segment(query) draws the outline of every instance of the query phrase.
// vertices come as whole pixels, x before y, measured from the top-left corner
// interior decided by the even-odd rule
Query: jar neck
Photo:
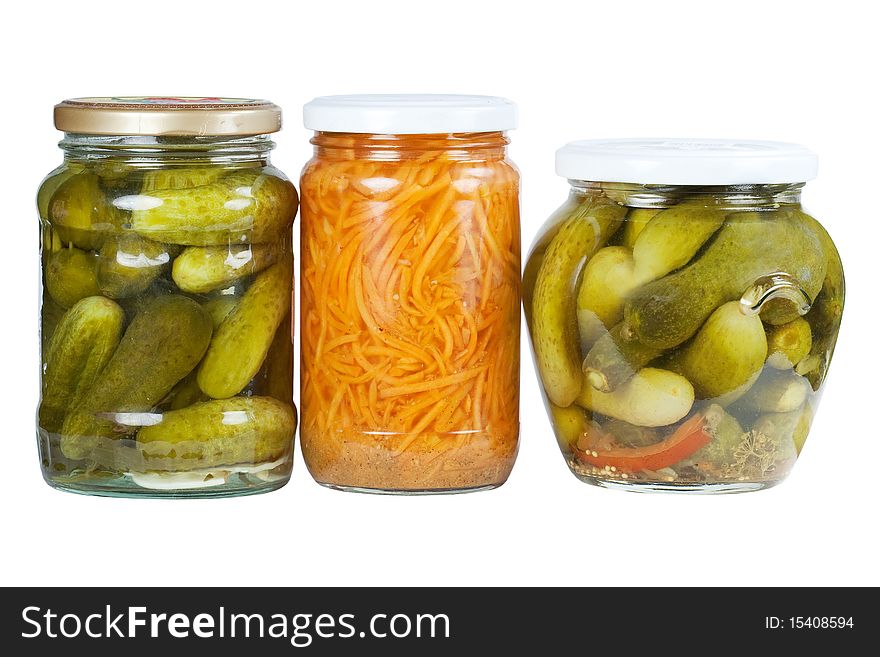
[[[314,152],[316,157],[343,160],[366,160],[393,161],[427,159],[440,156],[451,160],[470,161],[474,160],[487,161],[504,159],[509,140],[504,132],[463,133],[447,134],[371,134],[328,132],[317,131],[310,141],[315,147]]]
[[[230,164],[250,164],[264,166],[269,164],[269,154],[275,145],[268,135],[226,137],[182,136],[111,136],[66,133],[59,145],[67,161],[87,161],[112,159],[134,167],[223,165]]]
[[[748,208],[771,209],[786,205],[796,205],[800,203],[800,196],[804,183],[724,185],[716,186],[666,185],[649,185],[630,183],[603,183],[573,180],[569,180],[573,194],[582,195],[603,194],[624,205],[637,208],[660,209],[691,199],[704,198],[711,204],[722,208],[739,209]]]

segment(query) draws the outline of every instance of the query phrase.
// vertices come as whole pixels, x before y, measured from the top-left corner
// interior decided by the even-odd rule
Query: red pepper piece
[[[575,455],[579,460],[600,468],[614,467],[618,470],[633,472],[644,470],[658,470],[668,467],[685,459],[709,443],[713,439],[706,429],[704,416],[699,412],[679,427],[667,438],[659,443],[647,446],[634,448],[614,448],[600,451],[575,449]]]

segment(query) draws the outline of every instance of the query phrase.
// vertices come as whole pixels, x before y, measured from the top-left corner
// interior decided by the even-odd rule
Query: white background
[[[877,278],[880,238],[877,193],[880,183],[877,87],[880,50],[871,3],[750,2],[460,2],[193,2],[153,0],[142,3],[109,2],[19,3],[4,18],[0,46],[4,70],[0,151],[3,221],[2,404],[0,583],[27,585],[343,585],[599,585],[880,584],[878,533],[880,474]],[[509,483],[494,492],[426,498],[382,497],[332,492],[312,482],[297,451],[293,481],[270,495],[228,500],[169,501],[90,498],[55,492],[41,481],[34,432],[38,387],[37,322],[38,246],[34,195],[42,177],[62,160],[51,118],[53,103],[72,96],[165,94],[267,97],[283,106],[287,118],[273,161],[294,179],[310,154],[309,135],[301,126],[301,105],[316,95],[360,92],[452,92],[502,95],[518,101],[522,115],[510,149],[523,174],[523,237],[526,245],[568,190],[553,170],[553,150],[570,139],[595,137],[680,136],[778,139],[804,143],[820,154],[820,177],[808,185],[803,202],[823,221],[839,245],[848,277],[848,305],[826,392],[806,448],[787,483],[769,491],[732,496],[638,495],[592,488],[570,476],[549,429],[524,340],[522,378],[522,445]]]

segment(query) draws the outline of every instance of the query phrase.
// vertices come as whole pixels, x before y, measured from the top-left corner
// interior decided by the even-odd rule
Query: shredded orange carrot
[[[397,137],[388,152],[373,147],[374,136],[321,134],[312,141],[323,147],[302,173],[302,403],[301,440],[311,474],[324,483],[375,488],[458,488],[502,483],[512,465],[518,441],[519,306],[520,296],[519,175],[504,157],[500,132],[466,138],[441,136]]]

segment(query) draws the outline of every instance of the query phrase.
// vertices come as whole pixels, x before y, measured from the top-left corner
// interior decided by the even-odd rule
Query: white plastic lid
[[[511,101],[499,97],[471,95],[410,94],[371,94],[367,95],[345,95],[317,97],[303,107],[304,127],[317,131],[374,134],[442,134],[502,131],[517,128],[517,106]]]
[[[589,140],[570,142],[556,152],[556,173],[569,179],[600,182],[683,185],[718,185],[796,183],[814,179],[817,172],[817,156],[805,147],[792,143],[723,139],[612,139],[608,140]]]

